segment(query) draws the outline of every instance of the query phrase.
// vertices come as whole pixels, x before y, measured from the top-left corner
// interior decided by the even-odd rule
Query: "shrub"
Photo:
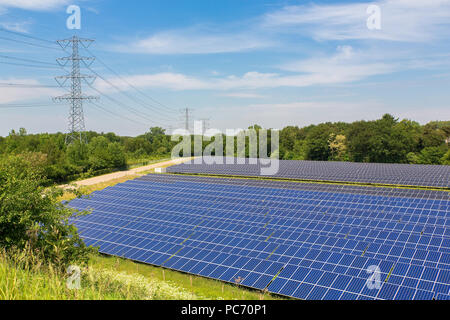
[[[29,247],[47,262],[57,267],[64,268],[72,263],[83,264],[88,261],[88,255],[94,250],[87,247],[79,236],[76,228],[69,223],[69,218],[75,215],[82,215],[87,213],[76,212],[67,207],[58,200],[64,191],[57,188],[45,188],[45,180],[39,170],[31,166],[23,157],[12,156],[0,161],[0,246],[9,251],[20,250]]]

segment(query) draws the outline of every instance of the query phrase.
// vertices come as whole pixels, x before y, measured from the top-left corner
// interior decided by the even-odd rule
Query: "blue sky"
[[[116,72],[111,71],[97,60],[91,67],[109,82],[97,78],[94,87],[120,103],[114,103],[102,96],[99,103],[116,115],[109,114],[88,104],[84,105],[87,129],[130,135],[137,135],[156,125],[179,127],[181,118],[180,108],[190,107],[193,111],[193,119],[209,118],[211,127],[223,130],[227,128],[245,128],[255,123],[272,128],[281,128],[291,124],[300,126],[329,121],[348,121],[376,119],[387,113],[425,123],[434,120],[450,120],[450,44],[450,0],[310,1],[226,0],[219,1],[193,0],[136,1],[101,0],[0,0],[0,29],[54,41],[72,36],[74,32],[66,29],[67,5],[78,4],[82,11],[82,29],[76,32],[79,36],[95,39],[90,51]],[[30,132],[54,132],[67,130],[68,105],[53,105],[51,97],[63,94],[62,89],[42,86],[55,86],[54,76],[65,74],[63,69],[35,68],[1,63],[19,62],[10,58],[32,59],[53,64],[56,58],[67,54],[54,45],[0,30],[0,134],[5,137],[10,130],[25,127]],[[381,30],[368,30],[367,25],[367,8],[374,4],[380,8]],[[8,39],[31,42],[57,49],[35,47]],[[2,108],[2,106],[28,105],[34,108]],[[10,87],[6,83],[22,84],[28,87]],[[86,94],[99,94],[86,87]],[[136,92],[128,83],[144,93]],[[124,105],[136,111],[131,112]]]

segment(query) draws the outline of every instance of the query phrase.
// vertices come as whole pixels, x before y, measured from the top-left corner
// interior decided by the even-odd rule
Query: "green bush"
[[[63,193],[62,189],[44,187],[46,182],[38,168],[31,167],[28,161],[21,157],[12,156],[4,159],[0,162],[0,246],[6,250],[21,250],[28,247],[43,258],[47,262],[57,267],[64,268],[72,263],[83,264],[87,262],[89,253],[93,252],[93,248],[88,248],[79,236],[76,227],[69,224],[69,218],[75,215],[81,215],[87,213],[76,212],[63,204],[58,199]]]

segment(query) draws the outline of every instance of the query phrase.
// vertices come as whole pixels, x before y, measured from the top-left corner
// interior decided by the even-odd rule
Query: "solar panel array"
[[[279,160],[279,171],[273,177],[292,179],[351,182],[385,184],[415,186],[441,187],[450,188],[450,166],[438,165],[385,164],[367,163],[334,162],[316,161],[305,161]],[[267,167],[257,159],[244,159],[226,158],[221,162],[213,162],[221,158],[213,158],[209,157],[204,159],[199,163],[188,162],[167,168],[167,172],[176,173],[196,173],[243,176],[261,176],[261,168]],[[231,164],[226,163],[231,160]]]
[[[448,192],[380,188],[237,179],[226,179],[171,175],[149,175],[144,177],[95,192],[88,198],[76,199],[69,203],[71,207],[81,210],[91,209],[94,213],[73,220],[87,244],[99,246],[100,252],[219,280],[299,299],[398,299],[407,300],[448,299],[450,292],[450,197]],[[376,270],[372,280],[367,270]],[[374,289],[368,283],[376,284]]]

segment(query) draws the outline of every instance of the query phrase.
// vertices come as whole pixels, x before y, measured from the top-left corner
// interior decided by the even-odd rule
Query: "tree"
[[[430,122],[424,126],[423,130],[422,141],[422,148],[433,147],[438,147],[444,145],[447,138],[449,137],[450,125],[445,125],[438,122]]]
[[[441,162],[444,165],[450,165],[450,150],[448,150],[446,154],[442,157]]]
[[[109,168],[120,168],[126,166],[126,160],[125,156],[124,149],[120,144],[116,142],[110,143],[106,137],[102,136],[99,136],[92,139],[88,146],[89,160],[89,165],[92,170],[99,170]]]
[[[423,149],[420,153],[419,158],[419,163],[424,164],[440,164],[446,153],[446,148],[444,147],[428,147]]]
[[[0,161],[0,246],[8,250],[22,250],[26,247],[30,248],[44,260],[57,266],[63,268],[73,263],[86,263],[90,254],[93,250],[87,247],[79,236],[76,228],[68,222],[70,218],[83,213],[77,213],[60,202],[59,198],[62,194],[62,189],[48,188],[43,187],[45,181],[40,170],[32,167],[29,162],[18,156],[11,156]]]
[[[327,161],[329,158],[331,153],[328,142],[329,137],[332,132],[332,128],[331,124],[327,123],[328,124],[322,124],[315,126],[308,132],[305,145],[307,152],[307,159],[312,160]]]
[[[347,159],[347,154],[346,137],[343,135],[339,135],[331,134],[329,140],[329,146],[331,154],[331,160],[342,161],[348,160]]]

